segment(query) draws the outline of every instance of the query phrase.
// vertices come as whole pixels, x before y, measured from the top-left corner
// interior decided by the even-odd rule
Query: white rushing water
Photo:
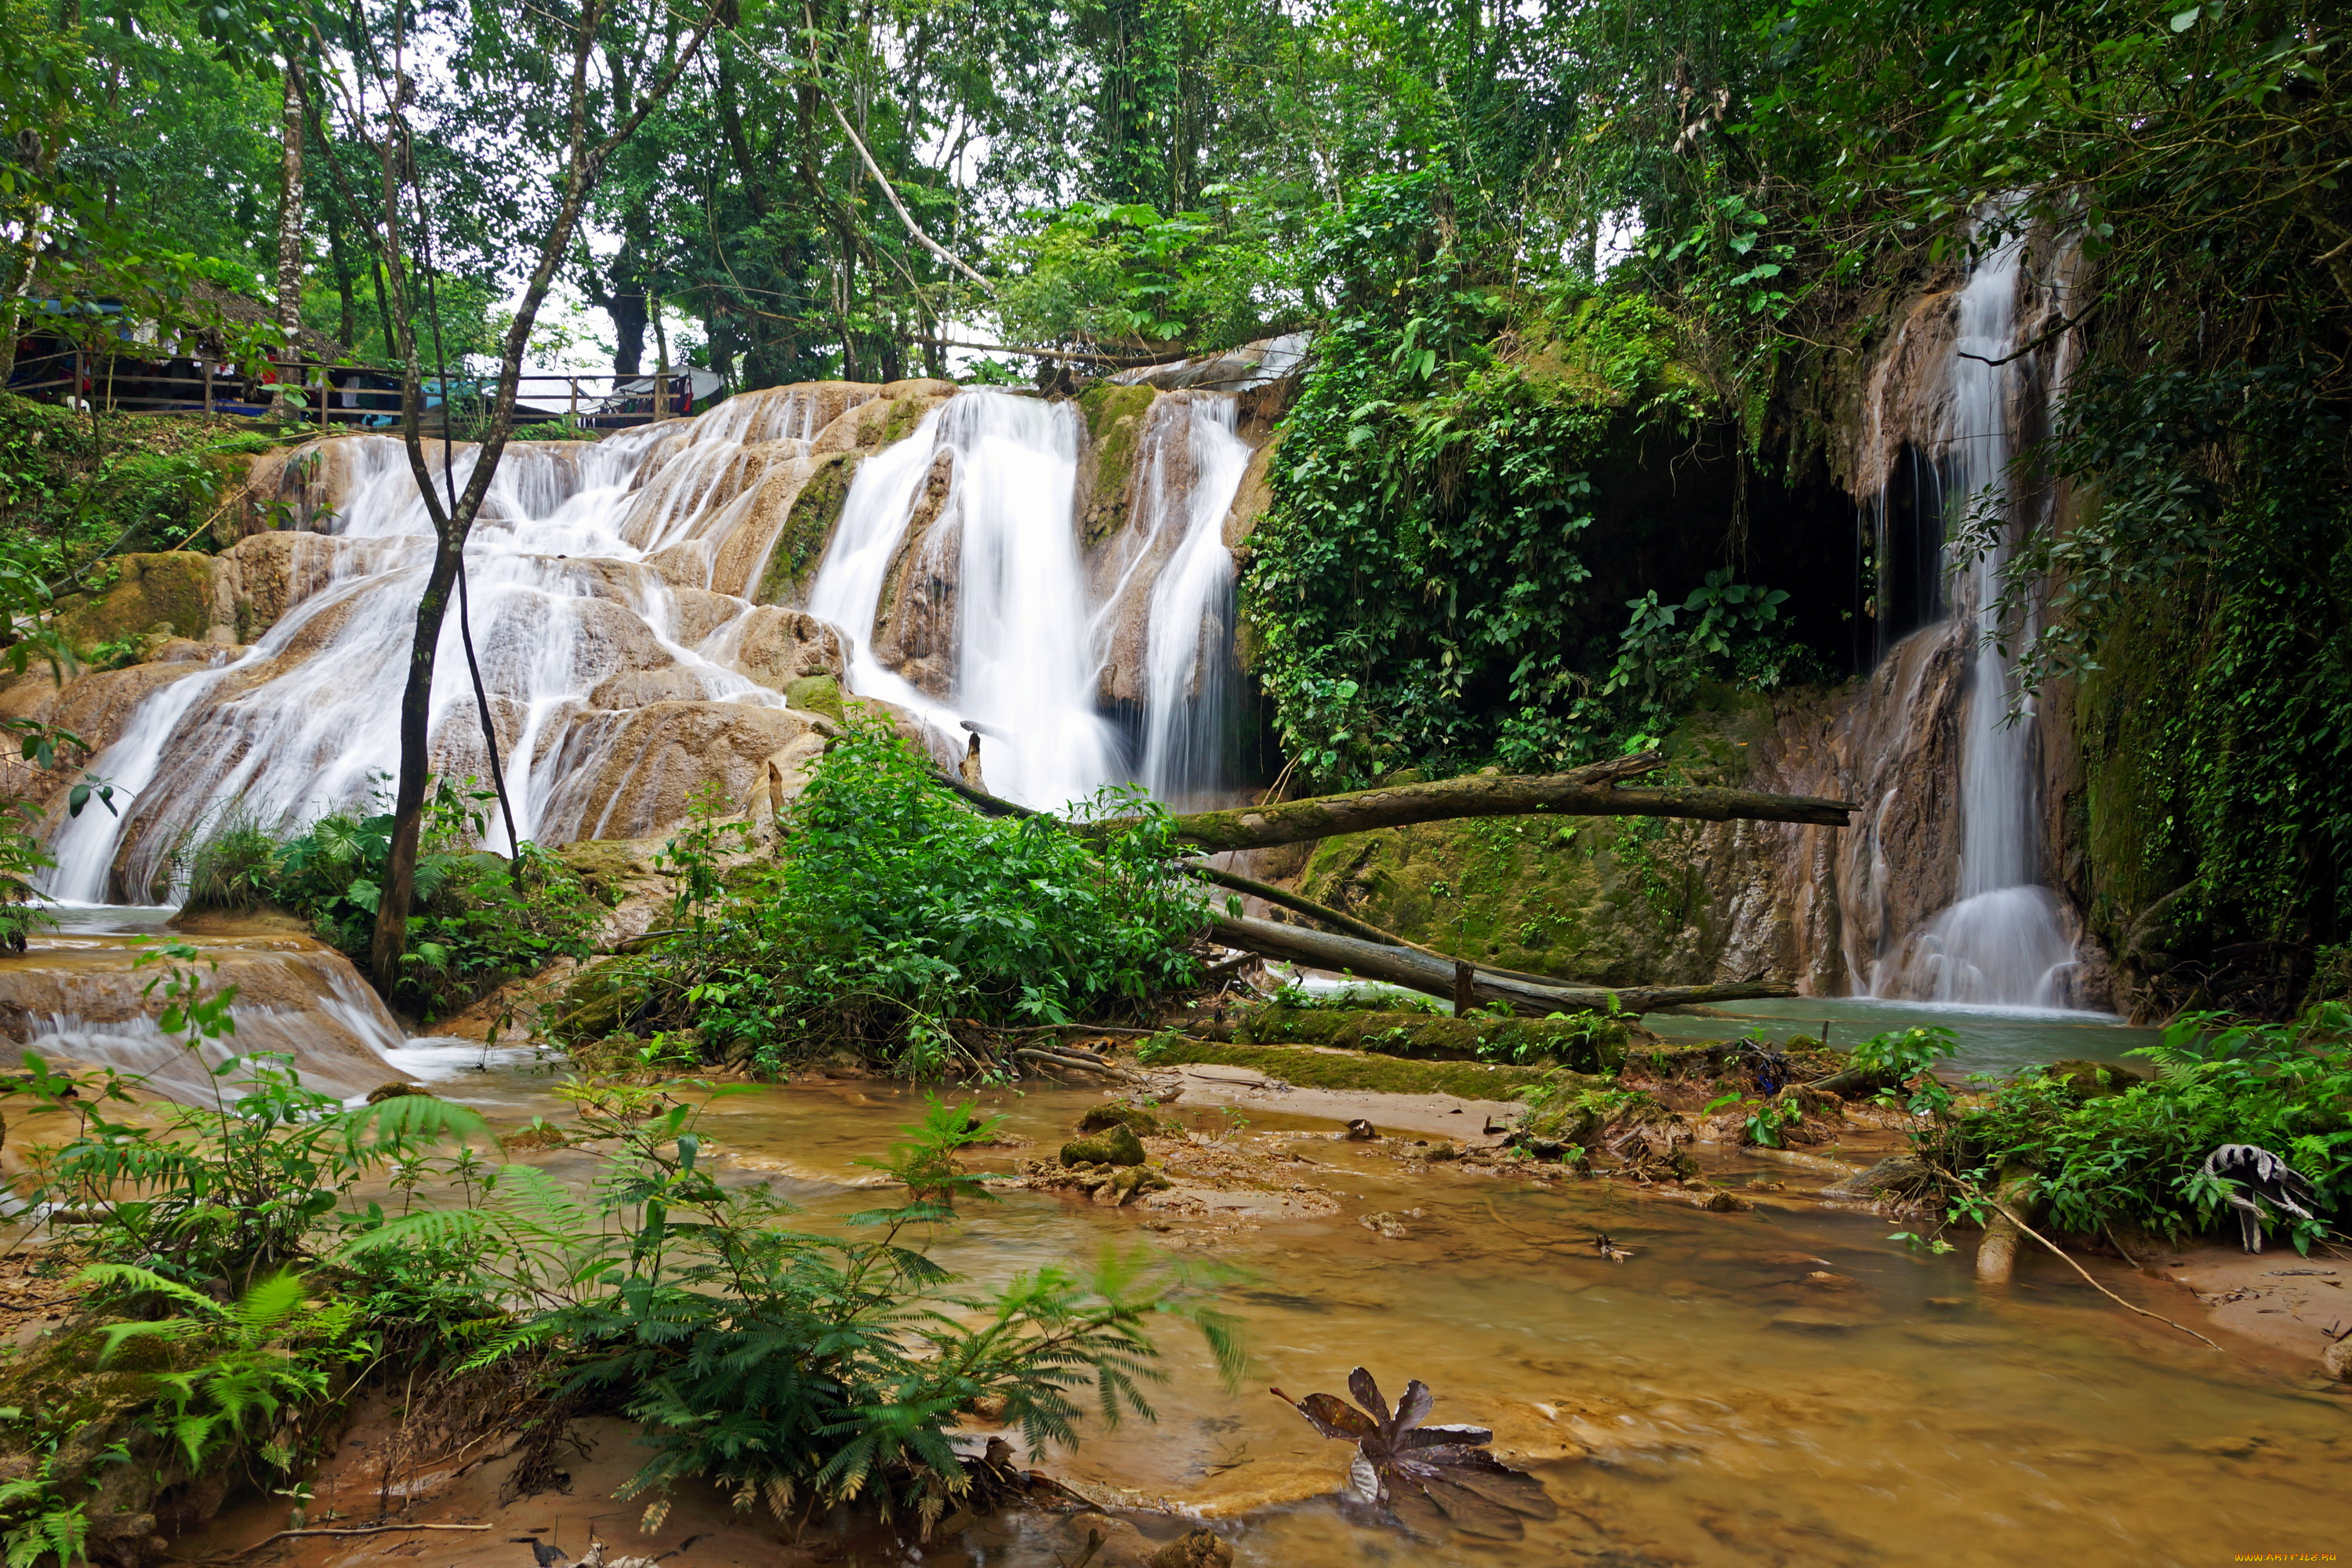
[[[597,718],[648,700],[605,692],[657,679],[661,698],[782,708],[785,698],[733,665],[780,516],[772,507],[751,530],[761,475],[812,462],[807,445],[827,417],[878,391],[835,387],[742,395],[694,421],[612,436],[598,443],[520,444],[509,447],[466,552],[473,631],[520,834],[551,845],[608,833],[617,789],[591,798],[618,726]],[[811,592],[810,611],[840,630],[849,691],[904,706],[959,752],[971,727],[986,736],[990,787],[1025,803],[1055,808],[1137,772],[1099,703],[1103,630],[1086,585],[1073,509],[1081,424],[1067,404],[969,389],[861,464]],[[313,539],[324,579],[252,647],[155,690],[92,765],[131,798],[121,818],[94,808],[58,830],[47,891],[80,902],[165,895],[189,833],[233,810],[283,832],[334,809],[366,808],[386,790],[398,758],[398,710],[418,596],[431,560],[431,529],[399,440],[361,436],[334,443],[348,469],[340,510]],[[1193,477],[1171,500],[1182,535],[1153,590],[1142,776],[1169,794],[1197,795],[1214,783],[1230,639],[1232,569],[1221,530],[1248,453],[1233,433],[1233,400],[1190,394]],[[437,655],[431,713],[437,767],[488,777],[454,603]],[[907,594],[921,594],[940,647],[913,663],[900,647],[877,652],[877,614],[896,563]],[[450,479],[462,489],[473,455],[458,448]],[[916,548],[902,549],[919,512],[929,524]]]
[[[2059,1006],[2076,956],[2065,912],[2053,892],[2041,884],[2041,796],[2036,719],[2030,696],[2020,698],[2013,652],[2032,635],[2032,625],[2001,625],[2000,600],[2017,523],[2009,482],[2017,395],[2026,363],[2015,355],[2020,300],[2024,285],[2024,240],[2018,237],[1983,255],[1961,292],[1950,374],[1948,426],[1940,453],[1957,516],[1994,520],[1991,545],[1969,560],[1955,586],[1973,644],[1958,787],[1961,822],[1958,899],[1916,934],[1892,994],[1946,1003]]]
[[[1184,532],[1152,586],[1145,658],[1146,703],[1141,780],[1157,798],[1173,803],[1205,803],[1214,798],[1227,778],[1223,744],[1230,714],[1234,581],[1233,555],[1223,538],[1224,521],[1251,455],[1235,432],[1236,405],[1232,399],[1195,396],[1186,404],[1184,435],[1191,455],[1191,483],[1171,500],[1180,502]]]

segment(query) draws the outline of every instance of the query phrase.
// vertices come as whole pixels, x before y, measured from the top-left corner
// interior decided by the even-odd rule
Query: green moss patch
[[[1330,1048],[1214,1043],[1183,1039],[1146,1044],[1138,1058],[1150,1066],[1173,1066],[1195,1063],[1243,1067],[1300,1087],[1403,1094],[1444,1093],[1468,1099],[1507,1101],[1521,1089],[1558,1079],[1556,1070],[1473,1062],[1424,1061]]]
[[[843,512],[849,489],[864,454],[849,451],[829,455],[815,469],[798,494],[779,533],[753,601],[765,605],[782,605],[801,601]]]
[[[1157,392],[1149,387],[1102,384],[1089,388],[1076,399],[1088,432],[1087,503],[1081,523],[1083,537],[1088,544],[1099,542],[1121,527],[1127,519],[1128,497],[1141,435]]]
[[[120,576],[104,594],[72,595],[58,600],[58,618],[65,634],[78,647],[89,648],[163,629],[183,637],[202,638],[212,625],[213,562],[209,556],[193,551],[125,555],[120,559]]]
[[[1256,1014],[1244,1024],[1241,1034],[1251,1044],[1307,1044],[1426,1061],[1471,1061],[1525,1066],[1555,1063],[1585,1072],[1612,1072],[1622,1061],[1630,1033],[1624,1021],[1590,1013],[1552,1019],[1433,1016],[1412,1012],[1276,1006]]]
[[[788,684],[784,693],[788,708],[819,713],[838,724],[846,722],[843,697],[837,680],[829,674],[799,677]]]

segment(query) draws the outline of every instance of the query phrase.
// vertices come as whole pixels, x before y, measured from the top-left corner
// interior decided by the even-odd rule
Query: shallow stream
[[[1382,1563],[1803,1564],[2209,1563],[2248,1552],[2328,1552],[2352,1542],[2352,1400],[2310,1364],[2230,1337],[2222,1352],[2115,1307],[2042,1258],[2028,1259],[2011,1290],[1989,1296],[1973,1283],[1969,1237],[1944,1258],[1907,1251],[1888,1221],[1772,1189],[1793,1173],[1727,1149],[1701,1147],[1717,1180],[1757,1199],[1753,1212],[1717,1214],[1604,1182],[1543,1182],[1398,1160],[1372,1146],[1335,1142],[1333,1123],[1285,1113],[1265,1105],[1173,1107],[1195,1131],[1294,1150],[1316,1163],[1303,1174],[1341,1199],[1330,1218],[1195,1223],[1015,1190],[935,1239],[939,1259],[983,1285],[1054,1262],[1083,1266],[1109,1247],[1147,1247],[1181,1265],[1232,1270],[1222,1297],[1244,1329],[1254,1368],[1242,1388],[1223,1388],[1193,1331],[1170,1322],[1158,1423],[1091,1431],[1083,1448],[1044,1462],[1102,1503],[1206,1514],[1234,1540],[1239,1563],[1298,1568]],[[1339,1392],[1360,1363],[1394,1396],[1415,1376],[1437,1394],[1437,1419],[1492,1426],[1499,1451],[1537,1469],[1563,1511],[1517,1543],[1415,1542],[1353,1514],[1335,1499],[1349,1457],[1264,1391]],[[822,1226],[882,1198],[866,1166],[921,1111],[921,1093],[880,1079],[841,1079],[754,1089],[709,1108],[710,1152],[745,1181],[767,1181]],[[526,1049],[422,1039],[382,1046],[385,1076],[423,1079],[509,1128],[539,1114],[562,1122],[561,1063]],[[980,1152],[976,1168],[1002,1170],[1055,1149],[1095,1092],[1054,1089],[977,1096],[1026,1146]],[[2087,1043],[2057,1049],[1995,1016],[1942,1013],[1986,1063],[2004,1050],[2090,1057],[2134,1032],[2060,1020],[2024,1021]],[[927,1557],[993,1568],[1045,1568],[1071,1553],[1033,1523],[992,1524]],[[0,967],[8,986],[65,986],[128,932],[62,932]],[[2192,1298],[2114,1264],[2093,1263],[2107,1284],[2156,1310],[2210,1330]],[[1810,1002],[1740,1009],[1785,1026],[1912,1009]],[[266,1033],[301,1047],[306,1015],[326,1047],[332,1012],[289,996]],[[559,1176],[586,1181],[587,1155],[544,1156]],[[1612,1264],[1593,1247],[1602,1231],[1633,1256]],[[2276,1268],[2352,1268],[2280,1254]],[[1133,1513],[1150,1532],[1170,1533],[1169,1514]],[[205,939],[229,958],[247,939]]]
[[[1330,1138],[1330,1124],[1254,1112],[1242,1138],[1285,1132],[1345,1201],[1338,1217],[1207,1233],[1138,1213],[1020,1191],[969,1210],[935,1255],[980,1282],[1134,1244],[1236,1271],[1225,1301],[1244,1326],[1255,1366],[1244,1387],[1228,1392],[1191,1330],[1170,1326],[1159,1423],[1097,1432],[1050,1467],[1101,1500],[1170,1503],[1231,1521],[1239,1563],[1300,1568],[1370,1563],[2206,1563],[2250,1552],[2326,1552],[2352,1542],[2352,1405],[2313,1371],[2237,1343],[2221,1353],[2119,1310],[2034,1261],[2003,1296],[1979,1292],[1966,1247],[1942,1258],[1906,1252],[1883,1218],[1797,1205],[1718,1215],[1593,1183],[1549,1186],[1439,1166],[1422,1171]],[[1332,1497],[1349,1457],[1263,1390],[1339,1392],[1360,1363],[1393,1395],[1419,1376],[1438,1394],[1436,1418],[1493,1426],[1499,1450],[1531,1460],[1563,1511],[1517,1543],[1414,1542],[1350,1516]],[[866,1079],[762,1089],[713,1105],[708,1125],[718,1152],[803,1205],[814,1225],[876,1202],[861,1165],[920,1111],[919,1093]],[[516,1052],[479,1072],[479,1047],[417,1045],[400,1064],[500,1119],[547,1110],[551,1071]],[[978,1096],[1034,1147],[982,1155],[981,1170],[1051,1150],[1094,1093],[1061,1089]],[[2202,1324],[2190,1299],[2110,1265],[2102,1278],[2160,1311]],[[1051,1563],[1044,1547],[1011,1542],[950,1558],[1007,1568]],[[1187,1112],[1200,1131],[1225,1132],[1230,1117],[1208,1107]],[[1634,1256],[1612,1264],[1593,1251],[1598,1229]],[[1402,1220],[1400,1238],[1358,1223],[1378,1210]],[[1721,1151],[1726,1182],[1745,1181],[1737,1154]]]

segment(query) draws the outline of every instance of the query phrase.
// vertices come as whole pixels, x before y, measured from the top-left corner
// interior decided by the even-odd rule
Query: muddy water
[[[1345,1197],[1339,1217],[1209,1235],[1121,1211],[1019,1192],[972,1210],[936,1254],[981,1282],[1132,1243],[1238,1271],[1224,1298],[1245,1329],[1255,1365],[1244,1388],[1223,1390],[1190,1331],[1170,1327],[1159,1423],[1099,1432],[1050,1467],[1102,1500],[1171,1504],[1216,1519],[1244,1563],[1304,1568],[1364,1563],[2207,1564],[2249,1552],[2327,1552],[2352,1544],[2352,1408],[2306,1367],[2268,1363],[2247,1346],[2219,1354],[2032,1265],[2006,1296],[1979,1295],[1962,1251],[1941,1258],[1907,1254],[1878,1218],[1793,1206],[1715,1215],[1588,1183],[1549,1188],[1442,1168],[1417,1176],[1307,1121],[1260,1115],[1241,1138],[1279,1137],[1328,1167],[1321,1180]],[[1544,1478],[1563,1512],[1516,1543],[1414,1542],[1353,1516],[1332,1497],[1348,1458],[1262,1390],[1338,1391],[1360,1362],[1393,1393],[1416,1375],[1437,1391],[1437,1419],[1483,1422]],[[876,1200],[856,1159],[877,1152],[919,1107],[919,1097],[885,1085],[845,1083],[763,1090],[714,1105],[708,1131],[744,1179],[773,1181],[820,1225]],[[552,1109],[548,1071],[512,1053],[477,1072],[479,1047],[417,1046],[401,1064],[503,1120]],[[982,1097],[1020,1135],[1049,1148],[1093,1095],[1060,1090]],[[1047,1543],[1013,1534],[933,1551],[929,1560],[1022,1568],[1055,1562]],[[2175,1317],[2197,1317],[2189,1300],[2116,1268],[2109,1284]],[[1398,1216],[1403,1237],[1381,1237],[1357,1222],[1374,1210]],[[1635,1255],[1615,1265],[1592,1254],[1596,1228]],[[1228,1120],[1205,1109],[1189,1115],[1206,1132]]]

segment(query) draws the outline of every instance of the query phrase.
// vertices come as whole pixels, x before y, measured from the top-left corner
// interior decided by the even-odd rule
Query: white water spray
[[[1958,899],[1914,936],[1888,993],[1945,1003],[2058,1006],[2077,955],[2059,900],[2039,879],[2041,847],[2035,715],[2008,653],[2032,636],[2032,626],[2001,626],[2001,588],[2016,522],[2009,478],[2021,361],[2015,355],[2024,240],[2018,237],[1983,255],[1961,293],[1950,375],[1949,422],[1941,448],[1948,493],[1968,517],[1992,521],[1990,547],[1977,551],[1957,585],[1973,650],[1961,751]]]
[[[1232,663],[1234,577],[1232,553],[1223,538],[1224,521],[1249,460],[1250,451],[1235,433],[1236,405],[1232,399],[1194,396],[1186,406],[1185,436],[1190,448],[1192,481],[1181,496],[1184,533],[1153,584],[1145,660],[1146,710],[1142,781],[1157,798],[1173,804],[1205,803],[1226,783],[1224,746]]]

